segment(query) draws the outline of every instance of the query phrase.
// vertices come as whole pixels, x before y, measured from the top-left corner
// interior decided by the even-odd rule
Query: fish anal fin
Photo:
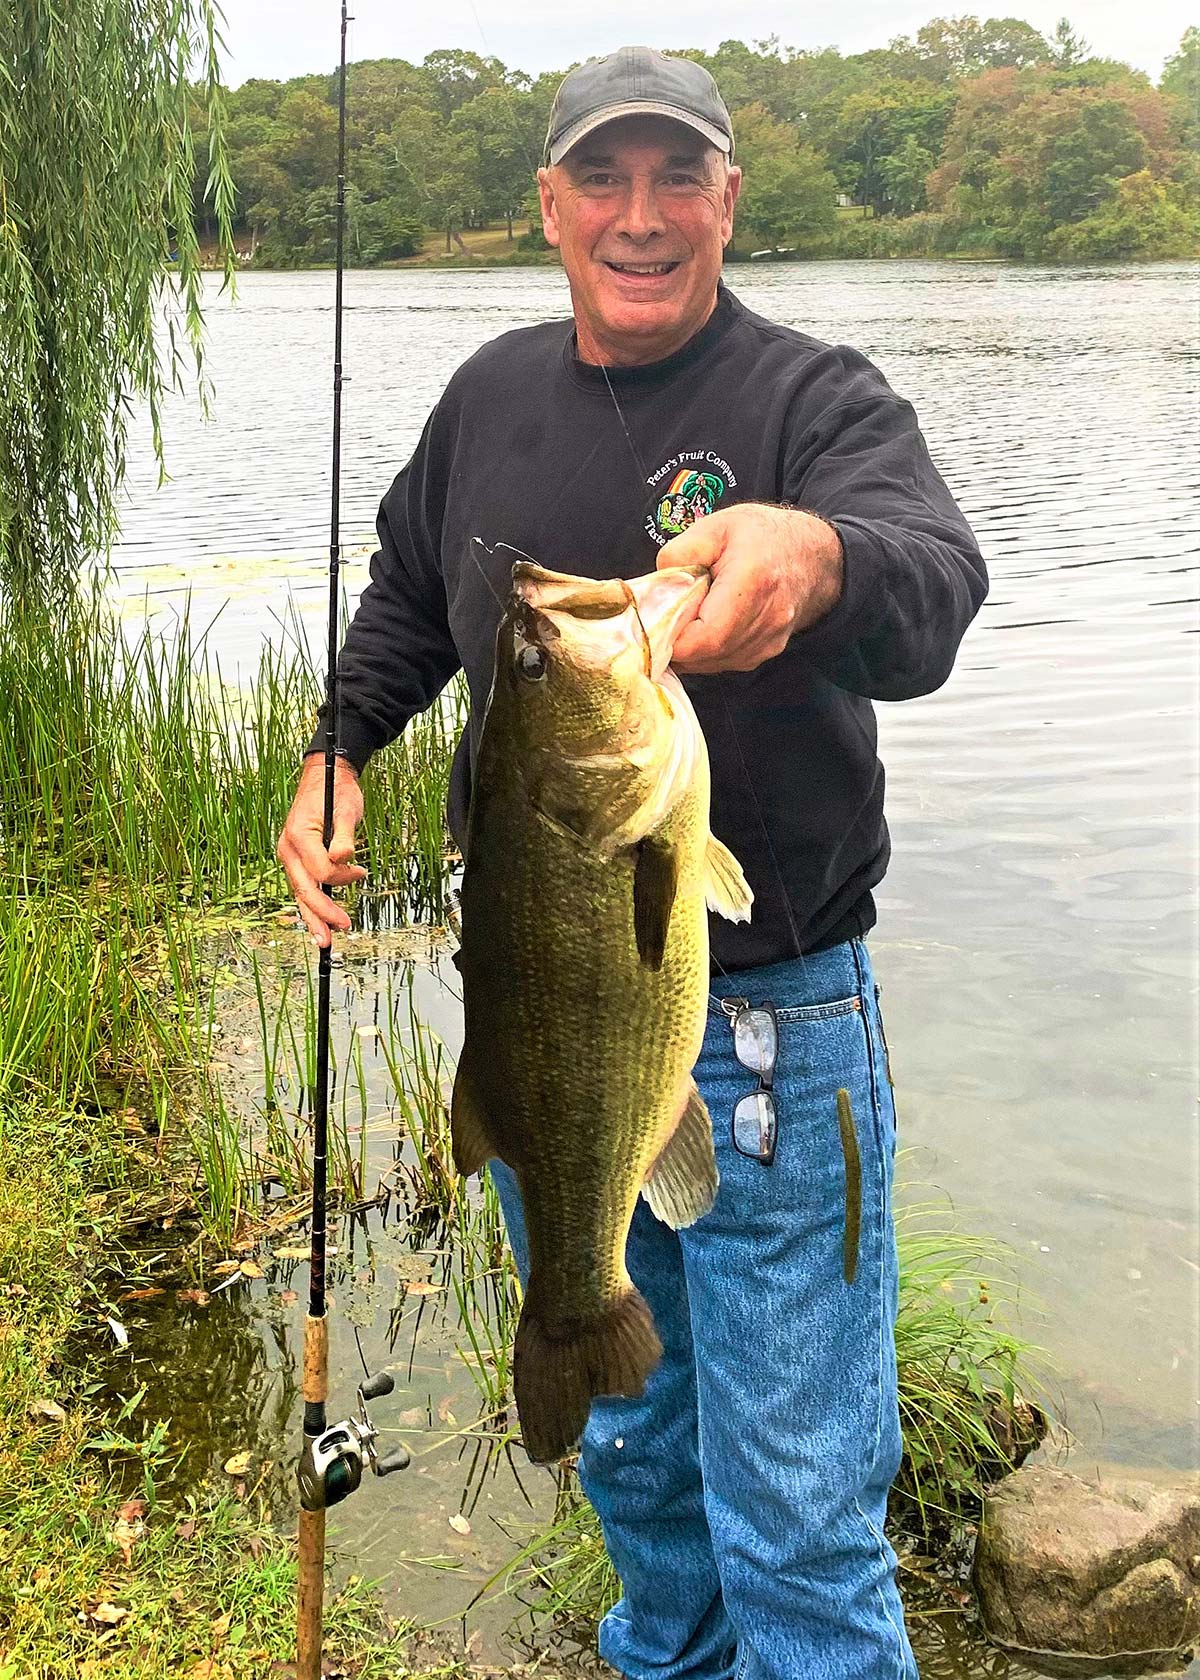
[[[673,846],[658,837],[650,835],[641,840],[637,846],[633,888],[634,929],[639,957],[645,967],[658,971],[663,964],[671,913],[678,886],[678,856]]]
[[[730,851],[714,836],[709,834],[705,858],[705,891],[708,908],[733,922],[749,922],[754,895],[746,880],[740,864]]]
[[[483,1112],[476,1098],[464,1061],[460,1061],[456,1072],[451,1101],[451,1130],[454,1162],[459,1172],[466,1176],[479,1171],[486,1161],[499,1153],[491,1139]]]
[[[714,1151],[711,1118],[694,1081],[690,1079],[687,1100],[676,1128],[650,1169],[641,1192],[654,1214],[665,1224],[675,1229],[691,1225],[712,1207],[719,1183]]]
[[[583,1322],[559,1323],[540,1309],[541,1291],[533,1274],[517,1328],[514,1351],[514,1386],[523,1442],[533,1463],[553,1463],[577,1447],[587,1421],[593,1398],[610,1394],[639,1397],[663,1350],[647,1302],[632,1284],[596,1318]]]

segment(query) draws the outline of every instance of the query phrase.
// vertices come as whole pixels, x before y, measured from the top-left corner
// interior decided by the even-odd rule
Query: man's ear
[[[548,244],[553,247],[558,247],[560,243],[560,234],[552,169],[541,167],[537,173],[537,178],[544,236]]]
[[[740,167],[730,165],[725,185],[722,224],[722,244],[727,245],[732,237],[734,217],[734,209],[739,195],[742,182],[742,171]]]

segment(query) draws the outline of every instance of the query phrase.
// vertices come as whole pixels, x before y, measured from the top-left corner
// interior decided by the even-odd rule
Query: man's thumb
[[[354,824],[349,815],[344,811],[335,811],[334,825],[329,848],[329,856],[334,863],[347,863],[353,859],[355,848],[355,837]]]
[[[709,516],[697,520],[668,542],[660,549],[657,559],[657,569],[683,565],[700,565],[711,567],[719,556],[724,545],[724,532],[717,516]]]

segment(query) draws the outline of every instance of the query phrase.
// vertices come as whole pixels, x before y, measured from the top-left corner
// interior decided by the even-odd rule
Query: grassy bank
[[[4,1412],[0,1680],[56,1680],[68,1673],[231,1680],[286,1671],[294,1580],[289,1508],[269,1509],[266,1488],[235,1475],[183,1506],[163,1476],[177,1443],[161,1418],[141,1419],[136,1392],[101,1403],[79,1328],[120,1339],[123,1307],[148,1287],[136,1267],[116,1264],[130,1219],[156,1209],[156,1231],[187,1221],[178,1263],[206,1290],[219,1265],[249,1264],[281,1217],[302,1233],[313,1043],[312,977],[273,855],[319,686],[302,646],[266,648],[254,679],[235,691],[186,619],[169,641],[148,633],[124,637],[94,597],[53,621],[0,614],[0,690],[8,697],[10,725],[0,748],[0,1377]],[[1016,1404],[1024,1350],[998,1326],[980,1249],[924,1216],[902,1234],[902,1314],[898,1337],[908,1450],[894,1508],[898,1532],[943,1548],[971,1521],[982,1484],[1021,1453]],[[478,1394],[478,1416],[458,1431],[464,1451],[500,1453],[511,1438],[509,1355],[517,1296],[493,1195],[468,1192],[451,1168],[445,1097],[453,1070],[404,989],[383,933],[372,960],[384,990],[368,1025],[388,1074],[388,1114],[370,1120],[404,1139],[387,1186],[424,1251],[440,1255],[437,1286],[463,1325],[458,1351]],[[367,826],[371,885],[354,904],[361,927],[442,916],[450,855],[441,811],[462,702],[453,696],[372,765]],[[614,1590],[591,1514],[575,1500],[550,1532],[532,1536],[507,1586],[542,1599],[545,1616],[592,1619]],[[358,1028],[348,1021],[333,1117],[333,1194],[344,1209],[375,1194],[367,1174],[368,1101]],[[454,1673],[412,1653],[407,1630],[388,1627],[359,1587],[334,1604],[330,1641],[351,1674]],[[258,1095],[248,1101],[221,1073],[213,1049],[231,1035],[230,989],[239,990]]]
[[[120,1116],[95,1109],[66,1109],[45,1094],[0,1100],[0,1385],[3,1428],[0,1452],[0,1673],[4,1680],[64,1680],[68,1674],[117,1680],[249,1680],[288,1671],[295,1593],[295,1556],[255,1489],[230,1480],[185,1507],[160,1500],[154,1479],[161,1464],[159,1436],[143,1429],[133,1394],[123,1415],[101,1416],[89,1392],[87,1371],[74,1367],[66,1349],[81,1320],[120,1319],[121,1305],[97,1291],[95,1261],[99,1246],[117,1244],[141,1175]],[[359,1585],[333,1599],[328,1622],[330,1655],[362,1680],[397,1674],[409,1630],[389,1628]],[[111,1466],[115,1456],[123,1462],[120,1486]]]

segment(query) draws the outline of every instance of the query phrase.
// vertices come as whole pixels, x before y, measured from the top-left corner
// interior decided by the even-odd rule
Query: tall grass
[[[284,644],[264,644],[256,671],[245,687],[231,685],[186,608],[168,636],[149,627],[128,635],[96,592],[49,616],[0,608],[0,692],[6,696],[6,728],[0,735],[0,801],[5,871],[26,895],[88,890],[98,883],[120,896],[128,916],[140,924],[160,920],[163,904],[201,908],[233,903],[282,903],[289,895],[273,849],[294,791],[300,757],[314,726],[319,679],[303,636],[296,630]],[[366,832],[367,862],[378,892],[400,898],[403,909],[434,919],[442,914],[447,849],[442,816],[452,741],[462,721],[462,701],[455,690],[414,725],[400,744],[377,757],[370,780],[371,820]]]

